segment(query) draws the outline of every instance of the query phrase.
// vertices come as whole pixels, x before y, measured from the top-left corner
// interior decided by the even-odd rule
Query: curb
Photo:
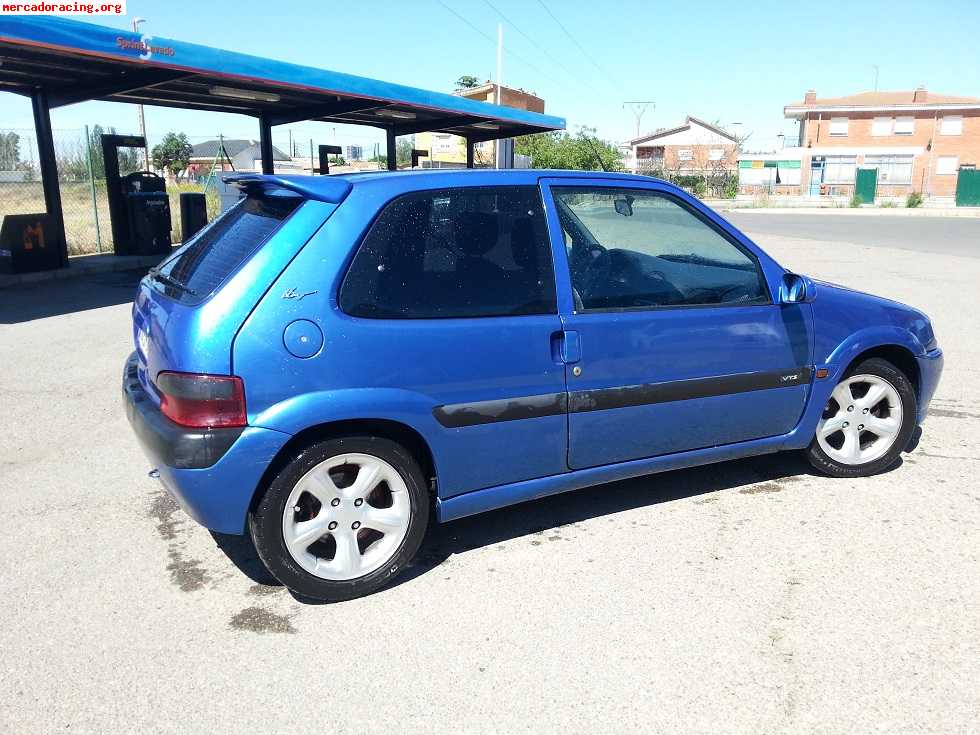
[[[144,271],[158,264],[169,255],[119,256],[110,254],[75,256],[70,258],[68,267],[58,269],[17,274],[0,274],[0,290],[55,281],[72,280],[94,275],[117,272]]]
[[[737,212],[777,214],[830,215],[859,216],[869,217],[882,216],[952,218],[980,218],[980,208],[951,208],[947,209],[913,208],[861,207],[857,208],[845,207],[748,207],[731,206],[727,207],[714,207],[717,211],[726,212]]]

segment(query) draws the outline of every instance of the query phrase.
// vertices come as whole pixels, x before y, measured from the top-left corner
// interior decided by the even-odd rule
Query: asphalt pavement
[[[780,235],[819,241],[850,242],[870,247],[902,249],[923,253],[931,253],[980,258],[980,218],[960,218],[937,216],[919,216],[913,217],[882,214],[834,214],[830,213],[810,214],[798,214],[786,212],[750,212],[731,210],[722,214],[739,228],[760,235]]]
[[[588,732],[731,733],[973,733],[980,722],[980,347],[980,261],[972,254],[909,250],[912,228],[932,243],[978,223],[901,221],[904,236],[880,218],[867,221],[732,215],[787,268],[912,303],[931,315],[948,362],[920,443],[895,469],[874,478],[837,481],[812,474],[796,454],[768,456],[600,486],[455,522],[435,529],[418,562],[394,587],[367,598],[334,605],[305,605],[269,579],[242,538],[212,535],[186,518],[152,478],[120,408],[122,362],[132,349],[128,312],[134,279],[121,274],[0,292],[0,620],[0,733]]]

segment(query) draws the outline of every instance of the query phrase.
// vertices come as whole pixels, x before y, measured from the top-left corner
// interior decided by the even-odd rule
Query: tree
[[[480,86],[478,78],[476,76],[468,75],[461,75],[456,81],[455,85],[456,91],[474,88]]]
[[[20,138],[18,134],[14,132],[9,132],[5,133],[0,133],[0,170],[9,171],[17,170],[20,158],[19,148]]]
[[[396,145],[396,166],[411,166],[411,153],[414,147],[415,141],[414,136],[409,137],[402,137],[397,140]]]
[[[622,170],[623,166],[622,154],[613,143],[599,139],[595,134],[595,129],[581,127],[574,135],[564,132],[554,132],[523,136],[515,138],[515,153],[531,156],[533,168],[540,168],[578,170],[602,170],[613,171]]]
[[[168,132],[161,143],[153,148],[151,154],[154,167],[160,170],[166,170],[179,181],[180,174],[188,168],[192,147],[184,133]]]

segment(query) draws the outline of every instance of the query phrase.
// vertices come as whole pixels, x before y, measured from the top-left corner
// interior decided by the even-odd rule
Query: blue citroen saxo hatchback
[[[924,417],[944,362],[928,318],[911,307],[790,273],[717,214],[672,185],[642,176],[556,171],[431,171],[309,178],[245,175],[232,178],[244,197],[141,281],[133,309],[134,352],[126,363],[123,388],[129,420],[165,486],[195,520],[219,533],[251,534],[261,559],[283,584],[310,598],[341,600],[372,592],[394,577],[416,555],[431,517],[441,522],[597,483],[779,450],[803,450],[816,468],[830,475],[856,478],[892,466]]]

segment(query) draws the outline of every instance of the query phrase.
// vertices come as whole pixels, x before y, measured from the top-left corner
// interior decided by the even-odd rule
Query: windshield
[[[303,200],[299,196],[266,194],[262,196],[250,196],[240,201],[199,232],[160,266],[151,270],[150,275],[158,289],[170,297],[182,301],[199,301],[214,291],[225,279],[266,242]]]

